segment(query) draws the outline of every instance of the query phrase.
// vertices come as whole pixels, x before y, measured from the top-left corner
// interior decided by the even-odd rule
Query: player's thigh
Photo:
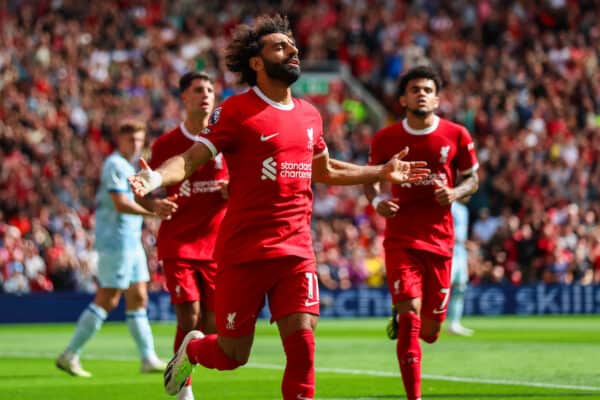
[[[197,282],[197,286],[200,293],[199,297],[202,313],[214,312],[215,308],[215,298],[216,278],[217,264],[213,261],[203,261],[196,264]]]
[[[424,266],[422,261],[414,251],[407,249],[399,249],[387,250],[385,252],[386,272],[388,281],[388,285],[392,298],[393,304],[413,304],[410,300],[422,298],[423,276],[423,270]]]
[[[271,313],[271,322],[279,321],[293,314],[300,314],[306,317],[292,317],[289,322],[283,324],[284,328],[298,321],[298,329],[310,329],[312,324],[316,324],[316,318],[319,314],[320,302],[318,280],[316,272],[316,265],[314,259],[305,259],[297,257],[283,257],[276,259],[270,267],[271,271],[266,272],[278,277],[275,283],[268,291],[269,306]]]
[[[175,305],[184,303],[197,302],[200,300],[200,292],[199,288],[195,262],[191,260],[179,259],[166,259],[162,261],[165,275],[166,285],[171,297],[171,303]]]
[[[423,298],[421,316],[428,319],[441,322],[445,319],[450,295],[451,258],[427,252],[422,252],[421,259],[427,264],[424,271],[423,282]]]
[[[109,288],[125,290],[129,287],[131,280],[132,269],[136,260],[136,253],[128,250],[122,249],[116,250],[100,250],[98,253],[98,279],[100,288]]]
[[[218,334],[223,337],[236,338],[253,335],[256,319],[263,306],[268,288],[273,284],[274,276],[264,275],[262,266],[269,260],[241,264],[221,265],[217,272],[215,296],[215,319]]]

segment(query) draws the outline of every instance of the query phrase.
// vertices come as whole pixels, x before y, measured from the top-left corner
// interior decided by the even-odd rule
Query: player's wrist
[[[151,192],[156,189],[162,186],[163,180],[162,176],[159,172],[149,169],[148,169],[141,172],[141,176],[143,180],[148,192]]]

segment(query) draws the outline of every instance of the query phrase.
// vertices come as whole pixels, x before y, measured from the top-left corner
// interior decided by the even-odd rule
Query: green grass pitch
[[[600,320],[599,316],[562,317],[494,317],[465,319],[465,325],[476,330],[475,337],[467,338],[443,335],[435,345],[423,344],[423,399],[472,400],[501,399],[547,400],[600,399]],[[162,375],[141,375],[132,339],[124,323],[107,323],[85,348],[82,358],[83,366],[95,375],[90,379],[73,378],[55,368],[53,359],[67,343],[75,327],[71,324],[35,325],[0,325],[0,400],[84,400],[169,399],[162,389]],[[320,320],[317,332],[317,399],[340,400],[344,399],[363,400],[405,399],[395,355],[395,343],[385,337],[383,319],[329,320]],[[273,400],[280,398],[279,389],[284,358],[276,328],[260,320],[250,362],[247,366],[231,372],[208,371],[199,366],[194,373],[194,391],[198,400],[245,399]],[[174,324],[153,324],[158,353],[166,359],[170,353]]]

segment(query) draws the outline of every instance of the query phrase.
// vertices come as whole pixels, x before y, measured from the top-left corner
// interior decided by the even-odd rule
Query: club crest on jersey
[[[237,313],[235,312],[231,312],[233,313],[228,313],[226,319],[226,329],[230,330],[234,330],[235,328],[235,320]]]
[[[314,148],[313,147],[313,139],[314,137],[313,128],[307,128],[306,132],[307,134],[308,139],[308,143],[307,147],[310,149]]]
[[[449,145],[447,146],[442,146],[440,149],[440,160],[439,158],[440,163],[446,163],[448,160],[448,155],[450,150],[450,146]]]
[[[217,107],[213,112],[210,117],[209,120],[209,124],[212,125],[216,124],[218,122],[220,115],[221,111],[221,107]]]

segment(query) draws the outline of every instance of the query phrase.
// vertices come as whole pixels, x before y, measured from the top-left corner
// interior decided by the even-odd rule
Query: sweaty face
[[[272,79],[281,81],[288,85],[294,83],[300,76],[301,70],[298,55],[298,51],[292,38],[282,33],[275,33],[262,37],[263,49],[260,56],[263,62],[265,71],[268,77]]]
[[[404,94],[400,97],[400,101],[403,106],[407,108],[407,112],[422,117],[429,115],[439,106],[439,98],[436,92],[435,82],[432,80],[424,78],[419,78],[409,81]]]

